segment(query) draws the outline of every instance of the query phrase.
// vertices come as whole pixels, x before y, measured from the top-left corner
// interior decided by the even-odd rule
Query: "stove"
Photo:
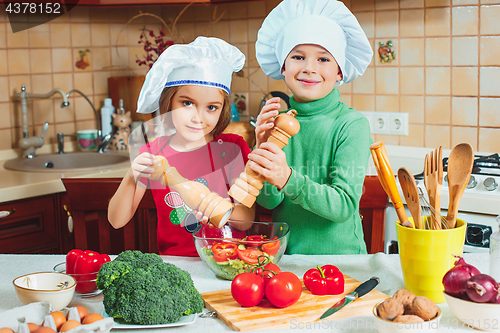
[[[467,186],[460,201],[459,208],[458,218],[467,222],[466,240],[464,247],[464,252],[478,252],[489,253],[489,247],[490,235],[499,229],[496,218],[500,213],[500,158],[499,154],[493,154],[489,155],[475,155],[473,170]],[[390,202],[386,210],[385,243],[385,253],[394,253],[397,248],[397,238],[396,229],[394,223],[398,219],[393,206]],[[448,158],[443,158],[443,178],[441,202],[442,215],[446,216],[448,204],[447,170]],[[427,193],[424,185],[422,173],[414,175],[418,186],[423,193],[427,200]],[[404,198],[398,181],[396,181],[401,197]],[[423,209],[422,215],[428,215],[430,210]],[[405,205],[408,217],[412,215]]]

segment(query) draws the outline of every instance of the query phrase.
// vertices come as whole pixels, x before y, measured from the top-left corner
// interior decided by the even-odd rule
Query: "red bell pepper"
[[[303,277],[303,281],[305,286],[312,294],[317,295],[336,295],[344,293],[344,285],[345,283],[343,274],[336,266],[330,265],[323,265],[325,266],[310,269],[305,273]]]
[[[73,249],[66,256],[66,273],[73,276],[77,281],[76,291],[80,293],[90,293],[97,290],[95,281],[97,277],[97,273],[104,263],[111,261],[110,257],[106,254],[100,254],[97,252],[89,250],[83,251],[79,249]]]

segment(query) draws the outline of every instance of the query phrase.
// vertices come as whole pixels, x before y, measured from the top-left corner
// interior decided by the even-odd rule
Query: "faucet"
[[[22,124],[23,138],[19,140],[18,144],[21,149],[23,149],[23,157],[28,158],[32,158],[36,157],[36,153],[35,149],[42,147],[44,143],[44,136],[50,124],[47,121],[43,126],[42,135],[39,137],[35,136],[29,137],[28,127],[27,112],[27,98],[48,98],[57,93],[61,94],[63,98],[63,103],[61,107],[68,103],[67,98],[63,90],[56,88],[52,90],[46,94],[27,93],[24,83],[21,87],[21,93],[15,95],[21,100]]]
[[[70,91],[65,95],[65,100],[61,106],[63,108],[69,106],[70,104],[67,99],[73,92],[80,94],[90,105],[92,107],[94,114],[96,118],[97,126],[97,137],[98,135],[97,152],[102,154],[109,144],[109,142],[111,135],[102,136],[102,127],[101,123],[100,118],[94,106],[85,94],[78,90],[74,89]],[[58,147],[63,147],[64,145],[63,141],[65,135],[61,133],[57,134],[58,142]],[[58,153],[64,153],[63,149],[58,149]]]

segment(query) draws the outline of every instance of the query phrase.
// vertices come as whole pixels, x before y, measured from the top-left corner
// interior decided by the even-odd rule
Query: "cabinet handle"
[[[68,229],[69,233],[72,233],[74,229],[73,219],[71,213],[69,211],[67,206],[65,205],[63,205],[63,208],[67,215],[68,215],[68,219],[67,223],[68,225]]]
[[[9,211],[0,211],[0,218],[4,218],[9,216],[15,212],[16,211],[14,208]]]

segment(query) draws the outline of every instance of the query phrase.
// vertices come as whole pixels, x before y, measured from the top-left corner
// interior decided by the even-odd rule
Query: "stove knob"
[[[477,182],[474,176],[472,174],[469,179],[469,181],[466,187],[468,188],[466,189],[471,189],[475,187],[477,184]]]
[[[448,183],[448,179],[446,174],[444,177],[444,183],[447,184]]]
[[[485,187],[488,191],[493,191],[498,188],[498,184],[493,177],[489,177],[485,179],[483,183]]]

